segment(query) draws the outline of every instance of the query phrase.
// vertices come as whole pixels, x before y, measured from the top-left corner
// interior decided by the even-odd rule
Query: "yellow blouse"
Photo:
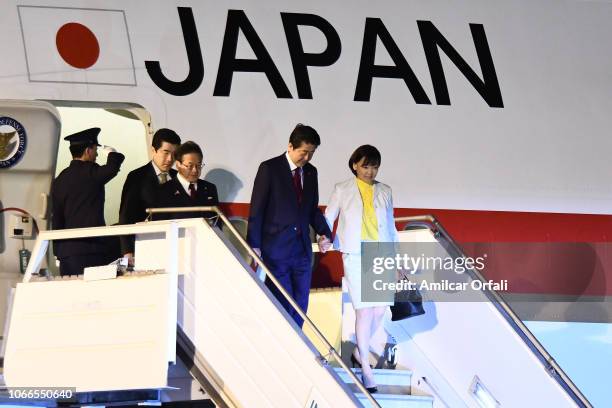
[[[378,224],[374,204],[374,186],[367,183],[357,178],[357,185],[359,189],[363,204],[361,238],[362,240],[373,241],[378,241]]]

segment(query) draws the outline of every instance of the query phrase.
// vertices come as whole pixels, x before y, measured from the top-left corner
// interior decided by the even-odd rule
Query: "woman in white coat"
[[[362,242],[398,242],[398,234],[394,223],[392,193],[390,187],[375,180],[381,161],[381,154],[373,145],[363,145],[356,149],[349,159],[349,168],[355,177],[340,183],[336,184],[326,210],[325,215],[331,230],[336,219],[338,218],[338,225],[334,241],[334,247],[343,253],[344,276],[348,284],[349,292],[356,315],[355,328],[358,356],[354,352],[351,359],[362,365],[363,384],[371,392],[377,391],[372,369],[368,364],[369,344],[372,336],[380,326],[387,307],[393,304],[392,299],[388,302],[364,302],[361,297],[361,246]]]

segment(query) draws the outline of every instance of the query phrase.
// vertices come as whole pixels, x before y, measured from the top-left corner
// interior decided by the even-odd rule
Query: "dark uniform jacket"
[[[156,207],[180,207],[203,206],[216,206],[219,204],[217,190],[214,184],[204,180],[198,179],[197,184],[196,196],[192,199],[187,193],[179,181],[177,176],[160,187],[156,203]],[[213,212],[186,212],[184,213],[172,213],[156,214],[153,218],[157,220],[164,219],[195,218],[203,217],[210,218],[217,214]]]
[[[254,248],[260,248],[264,258],[279,260],[291,258],[297,241],[302,244],[306,254],[310,256],[312,252],[311,242],[309,234],[309,224],[320,235],[325,235],[330,239],[331,233],[323,215],[318,207],[318,190],[317,169],[309,163],[303,166],[303,189],[301,206],[298,202],[292,178],[292,174],[286,154],[261,162],[255,179],[251,199],[247,238],[248,243]]]
[[[117,175],[125,158],[123,154],[116,152],[110,152],[105,165],[78,160],[72,160],[69,166],[61,172],[53,182],[51,190],[52,206],[52,226],[53,230],[105,226],[104,213],[105,191],[105,184]],[[57,241],[54,242],[55,255],[60,259],[74,255],[101,253],[108,251],[106,240],[98,238],[88,238]]]
[[[120,205],[119,224],[132,224],[144,221],[147,217],[146,209],[156,207],[155,203],[160,188],[159,179],[151,161],[143,166],[133,170],[129,173],[123,186]],[[134,252],[134,236],[121,236],[121,249],[123,254]],[[171,168],[169,172],[171,179],[176,178],[177,171]]]

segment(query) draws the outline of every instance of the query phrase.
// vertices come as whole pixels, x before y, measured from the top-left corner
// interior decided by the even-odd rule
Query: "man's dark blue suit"
[[[292,173],[285,153],[260,164],[254,183],[251,199],[247,238],[250,247],[261,249],[264,262],[305,313],[307,309],[312,274],[311,265],[312,250],[309,229],[310,225],[320,235],[331,237],[331,233],[323,215],[318,207],[318,184],[316,168],[308,163],[303,166],[303,191],[300,203],[292,179]],[[267,286],[301,328],[303,321],[273,285],[266,279]]]

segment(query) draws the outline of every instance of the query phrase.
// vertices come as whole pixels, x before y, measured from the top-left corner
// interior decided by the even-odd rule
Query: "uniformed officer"
[[[108,145],[102,149],[108,154],[106,165],[100,165],[96,163],[98,143],[97,138],[101,128],[90,128],[63,138],[70,142],[70,150],[73,159],[68,167],[61,172],[53,182],[51,191],[52,201],[52,229],[65,229],[104,226],[105,222],[104,218],[105,184],[115,177],[119,171],[125,156]],[[60,261],[60,275],[71,275],[82,274],[85,267],[103,265],[112,261],[115,255],[111,253],[109,246],[109,240],[101,238],[91,238],[54,241],[55,254]]]

